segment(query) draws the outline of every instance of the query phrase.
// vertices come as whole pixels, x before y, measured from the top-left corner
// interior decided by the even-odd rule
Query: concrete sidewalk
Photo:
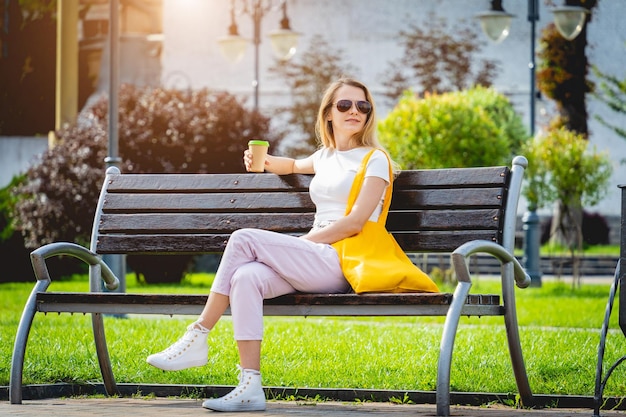
[[[116,417],[123,416],[146,417],[180,417],[207,416],[215,413],[201,408],[202,400],[153,398],[144,399],[122,398],[78,398],[67,399],[26,400],[22,405],[12,405],[7,402],[0,403],[0,416],[23,417]],[[269,401],[265,412],[230,413],[219,413],[220,416],[246,416],[287,417],[296,416],[305,417],[388,416],[392,417],[419,416],[436,416],[436,405],[396,405],[388,403],[351,403],[329,402]],[[484,417],[566,417],[593,416],[593,409],[561,409],[557,408],[534,410],[515,409],[499,405],[493,405],[486,407],[473,407],[455,406],[451,407],[451,416]],[[626,417],[626,411],[601,411],[601,417]]]

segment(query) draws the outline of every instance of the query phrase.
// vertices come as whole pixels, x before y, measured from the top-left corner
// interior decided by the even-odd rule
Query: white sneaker
[[[208,345],[207,343],[208,329],[203,328],[197,321],[187,327],[187,331],[179,340],[163,351],[149,356],[146,359],[147,363],[160,369],[168,371],[175,371],[205,365],[208,361]]]
[[[261,374],[255,370],[244,369],[238,366],[239,372],[239,384],[235,389],[225,396],[215,399],[208,399],[201,405],[205,408],[216,411],[228,412],[241,411],[264,411],[266,408],[266,401],[261,382]]]

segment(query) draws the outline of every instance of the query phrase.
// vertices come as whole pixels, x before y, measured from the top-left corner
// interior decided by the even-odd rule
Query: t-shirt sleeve
[[[317,167],[319,162],[322,157],[323,153],[325,150],[325,148],[321,148],[317,150],[312,154],[313,162],[314,172],[317,172]]]
[[[378,177],[384,179],[388,183],[390,182],[389,169],[389,161],[383,151],[376,150],[372,155],[367,165],[366,170],[365,177],[373,176]]]

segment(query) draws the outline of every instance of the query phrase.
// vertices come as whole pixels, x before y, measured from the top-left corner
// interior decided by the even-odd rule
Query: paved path
[[[20,405],[12,405],[7,402],[0,403],[0,416],[13,417],[126,417],[193,417],[198,416],[205,417],[215,413],[201,408],[201,400],[153,398],[146,399],[116,398],[90,399],[64,399],[26,400]],[[420,416],[436,416],[436,405],[395,405],[388,403],[350,403],[328,402],[324,403],[283,401],[269,401],[266,412],[232,413],[216,413],[220,416],[242,416],[287,417],[293,416],[310,417],[385,416],[391,417]],[[498,405],[487,407],[465,407],[455,406],[451,407],[451,416],[458,417],[572,417],[593,416],[593,409],[560,409],[520,410]],[[626,417],[626,411],[602,411],[601,417]]]

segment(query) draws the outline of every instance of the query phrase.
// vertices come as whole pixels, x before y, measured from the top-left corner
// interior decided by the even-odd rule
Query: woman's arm
[[[388,183],[384,179],[377,177],[366,177],[364,181],[359,194],[350,214],[341,218],[327,226],[323,228],[312,231],[301,237],[317,243],[324,243],[331,244],[343,239],[354,235],[360,232],[365,224],[369,219],[382,198]]]
[[[313,160],[312,156],[302,159],[296,159],[285,157],[272,156],[268,154],[265,161],[265,169],[266,171],[280,175],[295,174],[293,173],[304,174],[313,174],[314,172]],[[252,163],[252,153],[248,150],[244,150],[244,164],[247,171],[249,171]]]

